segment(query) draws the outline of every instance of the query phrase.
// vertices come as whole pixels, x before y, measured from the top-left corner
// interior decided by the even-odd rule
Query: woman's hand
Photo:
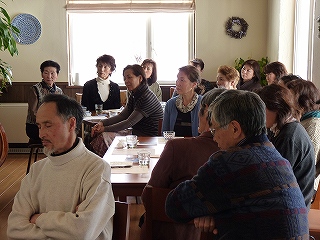
[[[194,220],[194,224],[196,228],[198,228],[203,232],[213,232],[215,235],[216,233],[217,235],[218,231],[215,227],[215,222],[213,217],[209,216],[205,216],[203,217],[195,218]]]
[[[91,137],[93,137],[100,133],[102,133],[104,131],[104,127],[102,122],[101,121],[99,122],[95,125],[92,127],[91,132]]]

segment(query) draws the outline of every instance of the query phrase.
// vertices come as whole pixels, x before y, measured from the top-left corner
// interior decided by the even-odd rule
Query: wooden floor
[[[28,154],[9,154],[5,162],[0,168],[0,240],[6,240],[7,238],[6,232],[7,228],[7,219],[12,207],[13,199],[15,195],[19,189],[22,178],[25,176],[27,165],[28,158]],[[136,240],[140,239],[140,229],[138,226],[139,217],[143,214],[144,208],[142,204],[131,204],[130,233],[129,240]],[[39,159],[43,158],[44,154],[40,154]]]

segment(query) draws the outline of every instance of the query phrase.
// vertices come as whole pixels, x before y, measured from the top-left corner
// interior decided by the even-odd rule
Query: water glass
[[[103,108],[103,104],[95,104],[95,110],[97,115],[101,115],[102,113]]]
[[[150,154],[152,154],[148,151],[144,150],[143,151],[139,151],[138,154],[139,167],[140,166],[149,166],[150,160]]]
[[[169,140],[174,138],[175,136],[175,132],[173,131],[164,131],[163,134],[163,138],[164,136],[165,140]]]
[[[137,136],[135,135],[128,135],[126,136],[127,148],[135,148],[137,145]]]

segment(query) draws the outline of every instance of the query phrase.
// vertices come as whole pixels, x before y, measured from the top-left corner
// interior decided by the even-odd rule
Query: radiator
[[[0,121],[5,130],[8,140],[9,146],[12,145],[18,146],[22,144],[25,146],[29,139],[26,135],[25,128],[25,124],[27,113],[27,103],[0,103]],[[9,153],[29,152],[29,148],[13,148],[9,147]],[[1,101],[1,96],[0,99]]]

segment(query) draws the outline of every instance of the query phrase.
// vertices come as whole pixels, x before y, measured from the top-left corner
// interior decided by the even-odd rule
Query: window
[[[151,58],[155,60],[157,64],[158,76],[158,82],[164,84],[171,84],[175,82],[179,67],[186,65],[194,54],[194,23],[194,11],[189,9],[173,10],[153,7],[152,9],[143,7],[141,4],[139,9],[134,8],[129,11],[112,5],[112,9],[96,11],[95,7],[89,6],[86,11],[84,6],[73,8],[67,4],[69,43],[69,71],[71,80],[79,72],[79,77],[80,85],[96,77],[96,59],[103,54],[107,54],[111,55],[115,58],[117,67],[110,78],[123,86],[122,69],[129,64],[140,64],[146,58]]]
[[[313,16],[312,12],[314,11],[314,5],[312,4],[313,0],[307,0],[309,1],[301,0],[296,0],[295,24],[294,49],[294,61],[293,72],[298,75],[305,79],[312,79],[311,75],[312,69],[312,46],[313,26],[312,24],[313,20]]]

